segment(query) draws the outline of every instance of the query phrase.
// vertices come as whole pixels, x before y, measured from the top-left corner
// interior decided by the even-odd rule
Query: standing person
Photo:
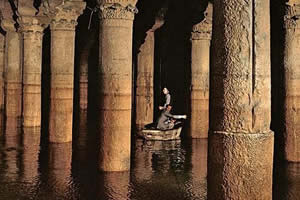
[[[159,118],[158,119],[157,124],[157,128],[161,130],[165,130],[172,129],[174,127],[175,123],[175,119],[185,119],[188,117],[185,115],[172,115],[170,112],[172,108],[173,107],[169,104],[164,110],[161,114]]]
[[[159,110],[162,110],[167,108],[167,104],[168,106],[171,102],[171,96],[168,89],[165,87],[163,88],[163,92],[165,96],[165,101],[164,106],[159,106]]]

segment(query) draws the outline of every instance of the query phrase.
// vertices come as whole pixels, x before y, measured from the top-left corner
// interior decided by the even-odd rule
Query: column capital
[[[135,6],[138,0],[97,0],[98,4],[98,5],[102,6],[100,5],[111,4],[119,4],[123,6],[124,7],[128,6],[129,5]]]
[[[133,4],[123,5],[119,3],[108,3],[102,4],[104,3],[100,4],[100,10],[99,15],[100,19],[119,19],[128,20],[132,20],[134,19],[134,15],[139,11],[137,9]],[[128,2],[130,2],[129,0]]]
[[[53,1],[49,3],[48,2],[43,4],[44,8],[45,15],[47,15],[50,19],[50,26],[51,30],[75,30],[75,28],[77,24],[77,18],[82,14],[84,9],[86,5],[86,3],[81,0],[76,0],[78,1],[63,1],[59,4],[55,3],[52,3]]]
[[[44,28],[40,21],[39,21],[37,17],[31,16],[21,16],[18,18],[18,22],[20,26],[20,30],[21,32],[25,32],[42,33],[44,29]]]
[[[289,0],[291,1],[286,2],[286,6],[285,13],[286,11],[284,18],[284,25],[286,29],[298,29],[300,28],[300,24],[298,19],[300,18],[300,3],[295,4],[297,3],[296,2]]]
[[[13,13],[10,3],[9,5],[9,1],[3,1],[0,3],[1,13],[1,27],[6,31],[12,32],[16,32],[17,31],[15,26],[16,22],[13,19]]]
[[[211,39],[212,27],[212,19],[213,5],[210,3],[209,3],[204,13],[205,18],[199,23],[194,25],[192,31],[192,33],[191,40],[209,40]]]
[[[209,20],[206,19],[201,22],[193,26],[191,40],[209,40],[211,39],[212,27],[212,22]]]
[[[17,31],[15,25],[15,21],[12,19],[5,19],[5,18],[1,20],[1,26],[3,29],[4,30],[7,32],[15,32]]]
[[[148,31],[152,32],[156,32],[155,31],[163,26],[165,22],[165,18],[167,10],[167,9],[168,8],[164,7],[160,9],[157,14],[156,14],[154,23],[152,27],[150,27],[152,28],[147,31],[150,32]]]
[[[20,26],[20,30],[21,32],[25,32],[42,33],[45,28],[49,25],[50,21],[50,20],[46,15],[45,17],[43,8],[41,8],[38,14],[36,14],[38,11],[32,6],[20,6],[19,4],[18,11],[18,20],[17,18],[18,23]]]
[[[147,33],[150,32],[154,32],[161,27],[162,27],[165,21],[163,19],[157,18],[156,19],[154,24],[151,28],[151,29],[148,30]]]

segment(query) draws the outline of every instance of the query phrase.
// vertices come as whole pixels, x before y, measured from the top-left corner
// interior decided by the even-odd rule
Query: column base
[[[274,139],[274,135],[272,131],[266,133],[256,134],[233,133],[210,131],[209,136],[208,170],[208,199],[219,200],[225,200],[229,199],[234,200],[249,199],[272,200],[272,181],[273,161]]]

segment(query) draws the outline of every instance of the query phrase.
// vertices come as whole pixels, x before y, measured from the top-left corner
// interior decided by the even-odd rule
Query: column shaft
[[[191,38],[192,47],[191,52],[191,106],[190,129],[190,138],[208,138],[209,114],[209,76],[210,54],[211,28],[212,24],[211,17],[208,17],[200,23],[194,26]],[[208,10],[209,13],[212,14],[212,7],[213,6],[209,5]]]
[[[6,117],[21,117],[22,99],[22,80],[21,57],[21,35],[14,31],[6,31],[6,58],[5,65],[6,63],[5,72],[5,87]]]
[[[191,83],[192,84],[191,91],[191,119],[190,117],[191,123],[191,138],[208,138],[209,108],[209,54],[210,40],[192,40],[192,61],[191,65],[192,67],[191,72],[192,70]]]
[[[136,95],[136,125],[138,129],[142,129],[144,125],[153,122],[153,111],[154,107],[153,92],[153,84],[154,62],[154,31],[148,31],[145,40],[145,42],[141,45],[137,60],[138,60],[137,71]]]
[[[81,54],[80,57],[79,82],[79,93],[80,91],[79,98],[80,110],[87,110],[88,106],[88,74],[89,56],[91,46],[89,44],[87,47],[83,49]]]
[[[62,2],[59,6],[52,1],[44,5],[46,8],[46,13],[51,19],[50,25],[51,35],[51,70],[50,74],[51,78],[50,105],[49,134],[49,138],[50,142],[57,143],[69,142],[72,141],[73,110],[73,99],[74,77],[75,32],[75,28],[77,24],[77,19],[79,15],[81,15],[86,3],[80,1],[72,1]]]
[[[0,33],[0,126],[2,126],[4,113],[4,78],[5,60],[5,36]]]
[[[300,15],[300,0],[297,5],[285,5],[285,38],[284,61],[285,92],[284,111],[284,120],[285,128],[284,126],[285,149],[285,159],[289,161],[296,162],[300,162],[300,59],[299,55],[300,47],[300,27],[299,20],[295,17]]]
[[[99,168],[104,171],[120,171],[129,170],[130,166],[131,110],[132,72],[132,32],[133,20],[135,9],[130,6],[125,7],[118,4],[114,5],[106,4],[101,6],[100,18],[99,53],[98,83],[99,91],[99,103],[98,107],[100,116],[99,121],[102,132],[100,138],[100,143]]]
[[[28,127],[37,127],[41,125],[41,85],[42,51],[42,32],[23,32],[23,49],[24,47],[23,54],[24,55],[23,62],[23,126]]]
[[[42,41],[43,31],[42,22],[45,17],[41,17],[42,11],[39,12],[39,16],[36,15],[37,10],[33,6],[32,1],[23,0],[19,0],[18,9],[18,19],[19,29],[22,34],[23,38],[22,44],[23,44],[22,58],[23,64],[23,75],[22,73],[23,81],[23,101],[22,107],[23,127],[37,127],[41,126],[41,88],[42,54]]]
[[[208,199],[272,199],[272,177],[273,155],[273,132],[269,130],[270,122],[270,28],[269,4],[268,0],[259,1],[255,0],[243,1],[228,0],[214,2],[213,34],[213,61],[211,71],[210,91],[211,95],[209,146],[208,171]]]
[[[72,133],[73,111],[73,98],[74,76],[74,52],[75,30],[61,30],[51,29],[51,75],[50,116],[49,128],[50,134],[50,142],[68,142],[72,141]]]

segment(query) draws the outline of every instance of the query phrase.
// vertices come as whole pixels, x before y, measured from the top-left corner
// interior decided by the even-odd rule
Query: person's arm
[[[186,119],[188,117],[185,115],[173,115],[173,118],[176,119]]]
[[[170,118],[179,119],[185,119],[188,117],[185,115],[173,115],[169,113],[165,113],[166,116]]]

